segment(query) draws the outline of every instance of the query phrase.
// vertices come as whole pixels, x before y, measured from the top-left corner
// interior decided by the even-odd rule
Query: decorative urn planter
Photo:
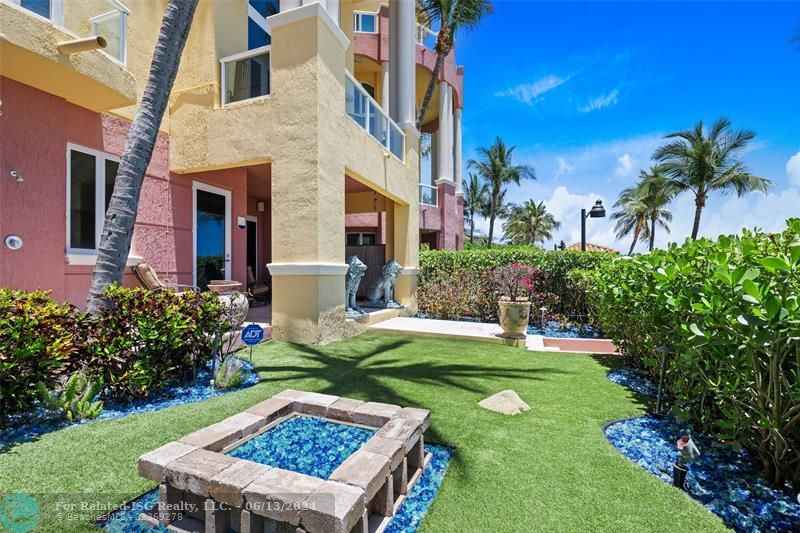
[[[513,301],[501,298],[498,303],[499,309],[499,319],[500,325],[503,330],[503,337],[518,339],[525,339],[530,315],[531,301]]]
[[[238,290],[242,287],[242,283],[232,280],[210,280],[208,285],[208,289],[213,292],[220,294],[232,290]]]

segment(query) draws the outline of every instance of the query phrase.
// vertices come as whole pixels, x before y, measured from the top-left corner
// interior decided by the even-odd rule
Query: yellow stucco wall
[[[46,20],[32,14],[23,8],[12,5],[6,0],[0,0],[0,75],[7,77],[63,98],[72,103],[98,112],[130,104],[137,100],[135,77],[122,65],[101,51],[93,50],[67,56],[59,53],[57,49],[58,43],[75,39],[76,37]]]

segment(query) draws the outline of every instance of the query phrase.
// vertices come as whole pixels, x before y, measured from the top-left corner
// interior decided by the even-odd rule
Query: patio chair
[[[270,287],[263,281],[257,280],[253,272],[252,267],[248,266],[247,268],[248,282],[248,293],[255,303],[260,300],[266,305],[268,304],[270,296]]]
[[[133,272],[140,283],[145,289],[154,290],[171,289],[179,293],[189,291],[200,292],[196,286],[176,284],[178,283],[165,282],[160,279],[155,271],[147,262],[142,262],[133,267]]]

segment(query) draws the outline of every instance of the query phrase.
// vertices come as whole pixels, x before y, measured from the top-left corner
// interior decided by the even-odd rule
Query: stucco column
[[[389,3],[390,17],[390,85],[391,89],[390,98],[390,115],[403,130],[415,129],[415,92],[416,44],[415,39],[416,17],[414,0],[394,0]]]
[[[450,115],[452,93],[449,84],[443,81],[439,83],[439,124],[437,150],[437,180],[447,180],[452,181],[453,177],[452,170],[453,139],[451,113]]]
[[[453,175],[455,183],[456,195],[463,195],[462,186],[462,109],[457,107],[454,111],[454,171]]]
[[[311,3],[268,18],[272,29],[271,102],[275,110],[273,127],[282,133],[275,136],[272,166],[272,262],[268,265],[273,281],[272,318],[273,338],[309,344],[318,344],[337,340],[347,335],[344,313],[345,240],[344,157],[337,139],[345,99],[343,84],[347,38],[319,3]]]
[[[438,178],[438,174],[439,170],[438,168],[439,152],[439,133],[434,131],[431,135],[430,146],[430,153],[429,160],[430,158],[431,169],[430,174],[431,180],[430,185],[434,184]]]
[[[390,66],[389,62],[383,61],[381,64],[381,107],[388,112],[390,105]]]

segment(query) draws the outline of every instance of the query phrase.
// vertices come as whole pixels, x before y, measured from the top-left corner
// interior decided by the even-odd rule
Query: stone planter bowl
[[[208,289],[213,292],[220,294],[232,290],[239,290],[242,285],[241,283],[233,280],[211,280],[208,285]]]
[[[498,313],[500,325],[503,330],[502,336],[508,338],[521,339],[525,338],[529,321],[531,302],[498,301],[499,313]]]

